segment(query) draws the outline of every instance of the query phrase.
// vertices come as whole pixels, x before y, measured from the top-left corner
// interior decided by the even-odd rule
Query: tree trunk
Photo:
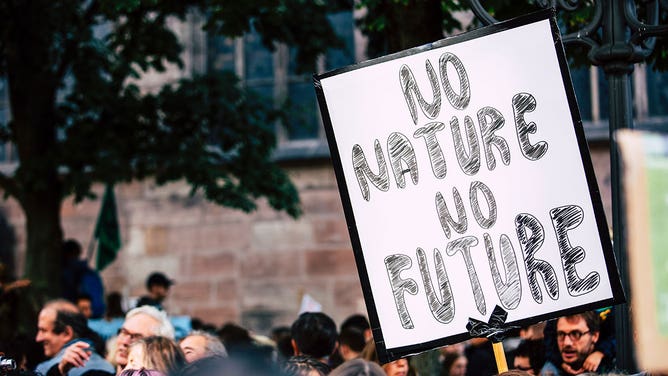
[[[24,277],[32,281],[21,307],[18,330],[34,331],[37,325],[31,314],[47,300],[60,296],[61,272],[61,245],[63,236],[60,223],[60,210],[63,194],[62,184],[58,177],[56,122],[56,94],[59,80],[57,66],[49,60],[54,51],[53,35],[49,35],[42,26],[52,21],[46,2],[30,1],[15,3],[12,26],[9,30],[6,60],[12,118],[11,128],[20,163],[18,168],[3,188],[20,203],[26,218],[26,249]]]
[[[41,304],[44,300],[61,296],[60,286],[61,282],[61,246],[63,238],[63,234],[60,223],[60,195],[46,190],[42,192],[34,192],[22,203],[26,219],[26,229],[27,237],[25,275],[32,281],[32,288]]]

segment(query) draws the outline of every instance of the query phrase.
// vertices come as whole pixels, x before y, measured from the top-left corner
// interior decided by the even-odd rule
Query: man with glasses
[[[128,353],[130,345],[134,342],[142,338],[152,336],[162,336],[173,340],[175,337],[175,332],[173,327],[165,312],[158,309],[152,306],[142,306],[131,310],[126,315],[125,320],[118,332],[116,343],[117,346],[115,359],[118,375],[124,369],[128,361]]]
[[[561,368],[564,375],[575,375],[586,372],[602,372],[609,371],[612,367],[613,359],[604,356],[604,354],[596,349],[596,345],[600,338],[600,318],[596,311],[588,311],[583,313],[559,318],[556,324],[556,334],[557,344],[562,362]]]

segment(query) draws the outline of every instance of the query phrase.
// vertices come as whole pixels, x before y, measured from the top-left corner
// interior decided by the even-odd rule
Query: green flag
[[[99,271],[103,270],[106,266],[113,262],[117,253],[121,246],[120,233],[113,185],[108,184],[105,189],[101,207],[94,233],[94,238],[96,238],[98,243],[96,267]]]

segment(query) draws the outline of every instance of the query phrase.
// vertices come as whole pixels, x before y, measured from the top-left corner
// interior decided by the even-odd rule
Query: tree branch
[[[66,57],[74,53],[78,47],[76,41],[72,38],[67,40],[64,50],[61,56],[63,57],[55,72],[57,78],[60,83],[63,79],[71,62],[71,59],[67,59]],[[97,0],[93,0],[83,13],[83,19],[84,21],[80,24],[88,26],[93,24],[94,18],[99,9],[99,3]]]

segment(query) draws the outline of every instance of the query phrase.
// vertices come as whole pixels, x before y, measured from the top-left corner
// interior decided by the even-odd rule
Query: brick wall
[[[158,187],[148,181],[116,187],[123,246],[116,261],[102,273],[107,291],[120,291],[127,297],[136,297],[144,293],[144,280],[151,271],[160,270],[176,280],[165,306],[171,314],[189,315],[217,325],[230,321],[242,324],[264,333],[273,325],[289,325],[296,318],[302,294],[308,293],[321,303],[325,311],[339,323],[351,313],[366,312],[337,186],[331,164],[326,161],[307,166],[288,168],[290,175],[299,190],[304,214],[296,220],[270,209],[265,202],[260,201],[258,211],[249,214],[217,206],[197,197],[188,197],[189,189],[184,183]],[[66,237],[78,238],[87,249],[99,208],[99,201],[88,201],[75,205],[68,200],[63,206],[63,227]],[[609,160],[606,147],[592,147],[592,155],[606,211],[610,220]],[[14,201],[8,201],[1,204],[17,233],[19,269],[22,265],[25,238],[23,215]],[[101,197],[102,187],[96,187]]]

